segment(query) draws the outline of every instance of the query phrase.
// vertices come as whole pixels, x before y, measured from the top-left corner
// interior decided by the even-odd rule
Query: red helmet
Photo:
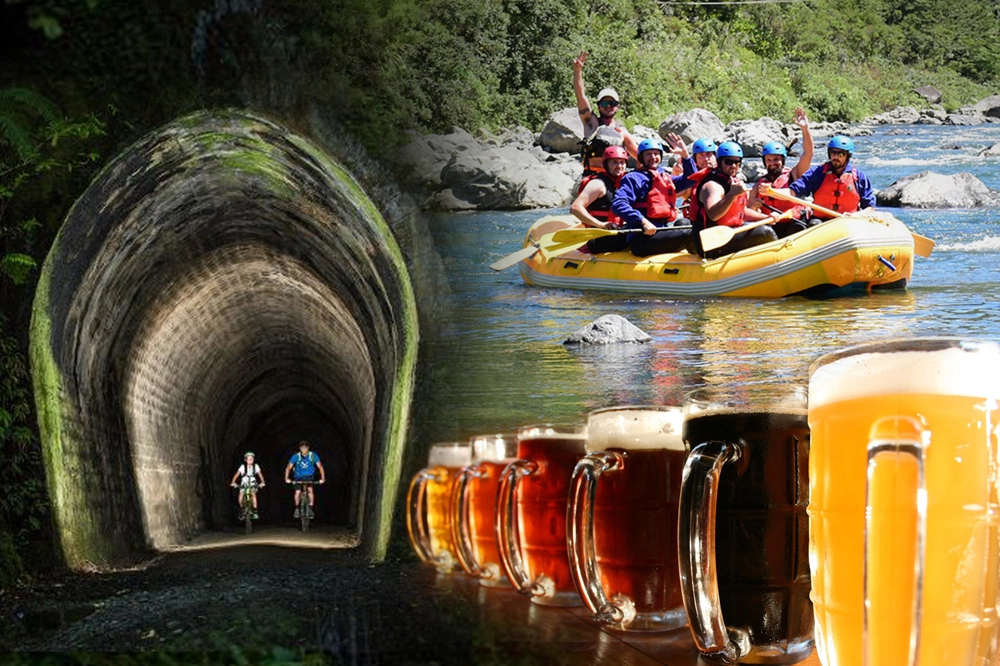
[[[627,160],[629,156],[626,151],[622,146],[609,146],[605,148],[602,157],[602,162],[611,159],[620,159]]]

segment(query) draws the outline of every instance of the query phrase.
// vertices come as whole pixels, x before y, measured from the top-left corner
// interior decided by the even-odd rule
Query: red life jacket
[[[748,197],[745,191],[740,196],[733,200],[729,208],[722,218],[713,221],[709,219],[707,211],[700,199],[700,194],[704,185],[709,182],[715,182],[721,185],[727,194],[732,186],[728,176],[714,169],[699,182],[692,197],[692,209],[697,204],[696,212],[698,217],[690,216],[695,229],[703,229],[715,226],[742,227]]]
[[[758,181],[758,192],[764,192],[769,186],[778,189],[789,187],[791,169],[784,167],[782,172],[774,181],[770,181],[766,175],[762,176]],[[762,203],[771,208],[776,209],[781,212],[785,212],[796,207],[794,203],[779,199],[776,199],[768,196],[760,195],[759,199]]]
[[[633,208],[641,213],[652,222],[672,222],[677,218],[676,199],[676,191],[671,176],[664,171],[658,170],[652,172],[646,169],[642,169],[638,172],[648,175],[651,181],[649,192],[644,200],[632,203]]]
[[[616,226],[620,225],[621,219],[611,211],[611,207],[614,195],[621,178],[615,179],[605,172],[588,174],[582,180],[577,193],[577,197],[581,193],[590,182],[594,180],[599,180],[604,183],[606,191],[605,195],[592,202],[586,209],[595,218],[602,221],[607,221]]]
[[[844,213],[853,213],[859,210],[861,200],[857,188],[857,175],[856,170],[853,166],[848,168],[838,177],[833,172],[829,162],[823,165],[824,178],[820,185],[813,194],[813,200],[816,205]]]
[[[696,184],[691,188],[692,193],[688,200],[688,209],[687,216],[689,220],[697,220],[701,214],[702,206],[697,196],[698,187],[702,181],[713,169],[706,167],[686,177]]]

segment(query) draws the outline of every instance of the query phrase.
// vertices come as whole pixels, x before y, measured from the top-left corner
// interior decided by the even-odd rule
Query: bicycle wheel
[[[303,532],[307,532],[309,528],[309,509],[308,486],[303,486],[303,489],[300,495],[300,512],[301,528]]]
[[[244,490],[243,503],[243,514],[244,518],[245,534],[252,534],[252,528],[253,500],[252,494],[249,489]]]

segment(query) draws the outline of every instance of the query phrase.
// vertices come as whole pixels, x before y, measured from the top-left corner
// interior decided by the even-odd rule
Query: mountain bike
[[[239,490],[239,503],[240,507],[239,520],[244,521],[245,534],[251,534],[253,530],[252,522],[254,518],[254,510],[253,506],[254,496],[254,490],[264,486],[252,485],[247,485],[243,486],[237,486]]]
[[[314,481],[294,480],[292,483],[300,493],[299,498],[298,507],[301,530],[306,533],[309,528],[309,523],[311,519],[310,515],[310,511],[308,487],[318,484]]]

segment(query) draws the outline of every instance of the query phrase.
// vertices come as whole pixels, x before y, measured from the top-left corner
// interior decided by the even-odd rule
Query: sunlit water
[[[775,379],[806,382],[809,363],[822,353],[847,345],[898,336],[940,334],[995,338],[1000,312],[995,296],[1000,284],[1000,208],[923,211],[900,209],[892,211],[914,231],[938,241],[932,258],[917,259],[912,282],[904,292],[816,301],[795,297],[778,300],[673,298],[613,295],[525,286],[515,268],[496,274],[487,264],[520,248],[525,231],[543,212],[453,214],[432,217],[432,232],[452,289],[449,302],[435,314],[441,329],[424,347],[432,367],[417,418],[419,436],[436,439],[464,438],[476,432],[506,429],[530,422],[573,422],[591,409],[617,404],[677,402],[686,391],[706,384],[767,382]],[[979,149],[1000,141],[1000,124],[969,128],[902,126],[913,135],[888,136],[891,126],[879,128],[875,136],[856,138],[855,164],[869,175],[876,188],[885,188],[902,176],[929,170],[941,173],[971,172],[992,188],[1000,191],[1000,157],[977,157]],[[575,349],[561,344],[567,336],[599,316],[611,313],[623,315],[652,336],[652,344]]]

